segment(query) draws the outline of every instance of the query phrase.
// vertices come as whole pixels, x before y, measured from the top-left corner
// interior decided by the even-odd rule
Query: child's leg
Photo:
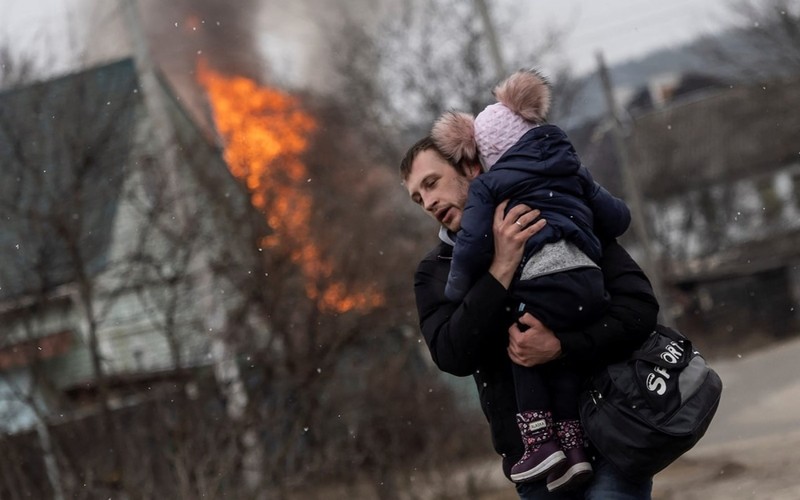
[[[575,370],[557,361],[544,366],[539,375],[549,395],[554,420],[558,421],[579,419],[579,397],[583,379]]]
[[[514,289],[515,296],[524,304],[519,310],[520,314],[527,311],[553,331],[560,332],[575,331],[600,319],[608,307],[609,297],[605,290],[602,272],[599,268],[584,267],[555,273],[517,282]]]
[[[546,384],[542,374],[542,370],[538,367],[526,367],[512,363],[512,370],[514,381],[517,403],[518,412],[537,410],[551,410],[550,389]]]

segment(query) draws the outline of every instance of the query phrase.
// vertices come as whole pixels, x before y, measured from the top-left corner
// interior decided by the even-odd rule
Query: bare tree
[[[386,454],[385,441],[368,437],[390,428],[432,443],[446,441],[444,419],[459,413],[440,393],[441,405],[430,412],[414,412],[415,427],[408,428],[409,415],[401,409],[410,400],[409,387],[439,387],[440,382],[430,382],[430,367],[420,363],[419,339],[402,326],[416,321],[410,277],[426,231],[430,242],[434,236],[433,224],[419,224],[419,216],[403,195],[394,172],[375,167],[368,155],[362,126],[354,126],[341,104],[320,96],[306,96],[302,99],[239,77],[216,75],[210,85],[210,101],[225,112],[217,116],[230,168],[249,187],[253,204],[261,210],[270,230],[260,233],[257,226],[241,226],[250,234],[259,235],[262,263],[253,270],[255,287],[241,287],[252,300],[251,312],[271,327],[267,344],[254,348],[239,344],[247,353],[243,379],[255,379],[248,412],[267,442],[265,484],[287,489],[312,471],[317,478],[354,477],[350,461],[366,462],[363,473],[385,477],[421,450],[396,442],[398,451]],[[397,231],[413,217],[413,230]],[[249,89],[234,99],[235,89]],[[392,362],[398,352],[403,353],[400,362]],[[423,391],[414,397],[422,399],[429,393]],[[381,439],[400,439],[395,433]]]
[[[3,89],[19,85],[30,80],[36,72],[35,62],[29,57],[13,54],[7,43],[0,46],[0,89]]]
[[[731,31],[720,39],[708,38],[700,47],[700,53],[750,80],[778,75],[789,76],[800,74],[800,5],[790,0],[738,0],[731,3],[728,9],[733,18]]]
[[[295,230],[309,234],[333,271],[310,285],[291,261],[291,248],[265,250],[264,313],[273,326],[273,349],[261,351],[264,381],[272,381],[261,415],[266,421],[283,422],[278,432],[289,437],[272,457],[273,484],[285,483],[300,468],[319,470],[320,478],[332,477],[334,466],[352,460],[362,465],[363,473],[389,485],[392,474],[408,464],[449,455],[459,448],[457,436],[448,433],[447,418],[465,418],[424,360],[417,335],[412,334],[416,319],[411,280],[417,259],[435,239],[435,225],[409,203],[397,179],[396,166],[404,147],[422,134],[441,111],[453,107],[476,112],[488,103],[496,76],[488,58],[482,23],[472,4],[443,1],[422,7],[414,2],[404,2],[382,23],[370,24],[348,17],[340,27],[336,56],[340,93],[303,99],[313,103],[313,115],[318,124],[310,150],[303,157],[307,162],[299,188],[313,200],[313,216]],[[318,296],[302,298],[307,286],[319,291],[338,286],[351,293],[370,289],[385,299],[370,308],[343,312],[327,309]],[[428,390],[435,390],[441,405],[424,412]],[[399,395],[419,410],[412,416],[397,404]],[[269,166],[279,172],[290,169],[280,158]],[[519,67],[534,65],[536,58],[529,56],[513,64]],[[298,418],[284,421],[286,406]]]
[[[491,90],[498,79],[487,34],[487,28],[476,3],[447,0],[424,2],[410,0],[387,7],[379,21],[366,23],[354,13],[344,14],[342,24],[331,24],[328,28],[339,49],[333,53],[335,71],[338,81],[336,97],[344,103],[348,117],[370,138],[366,142],[369,152],[378,160],[394,165],[406,146],[428,131],[433,120],[443,111],[451,108],[473,113],[479,112],[492,99]],[[492,18],[497,24],[496,31],[505,35],[498,40],[509,72],[524,67],[535,67],[556,48],[561,34],[558,30],[542,29],[539,36],[520,41],[508,37],[516,13],[515,6],[503,11],[492,11]],[[560,82],[568,80],[569,70],[565,65],[552,76]],[[568,109],[566,93],[555,100],[563,109]],[[567,85],[558,85],[555,90],[566,91]]]
[[[22,325],[32,341],[21,345],[15,329],[2,329],[5,343],[31,350],[29,368],[36,376],[30,390],[45,393],[52,374],[40,369],[36,340],[53,327],[71,331],[78,348],[86,343],[90,370],[80,374],[83,365],[73,359],[64,375],[86,381],[101,411],[100,419],[63,403],[34,408],[50,426],[58,425],[53,453],[69,472],[64,482],[68,491],[102,490],[168,492],[170,480],[148,475],[147,463],[157,469],[164,453],[152,444],[153,437],[165,432],[175,446],[168,465],[183,479],[177,483],[183,499],[218,490],[221,479],[241,470],[240,428],[209,419],[196,422],[197,406],[220,399],[220,393],[206,390],[197,370],[205,365],[210,342],[203,319],[205,298],[213,298],[224,285],[202,286],[209,249],[235,243],[237,224],[250,217],[242,190],[226,170],[216,145],[189,123],[170,146],[182,153],[176,157],[196,173],[179,192],[170,190],[166,172],[179,166],[166,163],[159,149],[152,146],[132,62],[124,61],[4,93],[0,122],[0,148],[3,152],[2,176],[3,264],[0,269],[3,305],[16,320],[8,325]],[[254,243],[252,249],[232,247],[212,263],[231,287],[245,284],[250,271],[241,253],[256,255]],[[251,341],[246,300],[237,306],[234,292],[224,306],[237,309],[227,327],[237,335],[219,332],[243,343]],[[148,372],[170,372],[176,383],[130,390],[127,396],[119,383],[121,375],[147,376]],[[187,200],[179,195],[196,197],[192,206],[204,208],[191,217],[178,218]],[[158,334],[165,337],[169,358],[159,358]],[[132,339],[121,339],[141,349],[120,344],[120,328],[127,329]],[[79,438],[99,443],[97,447],[75,448]],[[18,390],[18,397],[34,405],[36,395]],[[215,234],[224,219],[229,233]],[[146,402],[153,400],[154,412],[148,416]],[[192,121],[178,110],[177,120]],[[51,392],[57,395],[63,391],[63,382]],[[130,404],[141,410],[120,410]],[[187,397],[187,389],[202,396]],[[197,454],[209,457],[198,462]]]
[[[41,84],[5,94],[0,119],[0,131],[5,149],[4,174],[11,182],[3,183],[8,192],[3,196],[3,210],[17,231],[20,243],[18,278],[24,283],[37,272],[31,265],[48,267],[42,287],[47,289],[61,285],[70,285],[78,312],[75,318],[83,327],[89,347],[93,375],[99,395],[98,401],[106,417],[105,422],[113,442],[118,443],[116,426],[111,415],[106,372],[98,336],[98,326],[105,311],[97,308],[94,277],[104,264],[115,197],[120,191],[124,174],[125,156],[130,144],[135,83],[130,75],[126,78],[110,72],[111,85],[103,85],[98,74],[80,74],[64,78],[48,85]],[[113,446],[112,458],[118,457],[117,447]]]

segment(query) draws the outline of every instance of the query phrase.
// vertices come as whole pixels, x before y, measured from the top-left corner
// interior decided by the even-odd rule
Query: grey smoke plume
[[[366,20],[376,17],[377,9],[386,0],[353,0],[332,3],[327,0],[294,0],[290,2],[275,0],[123,0],[136,2],[142,26],[153,59],[185,105],[200,122],[208,123],[208,112],[204,91],[197,81],[197,62],[201,57],[215,70],[227,75],[243,76],[265,84],[286,89],[295,88],[331,91],[330,66],[335,43],[330,35],[339,20],[353,15]],[[102,20],[114,18],[114,4],[98,0],[86,0],[97,4],[105,13],[96,17],[100,20],[93,30],[92,51],[99,55],[107,51],[113,39],[127,38],[125,25],[105,26]]]
[[[257,0],[238,0],[229,2],[218,0],[140,0],[140,12],[153,56],[159,66],[172,75],[193,75],[198,57],[203,56],[214,69],[226,73],[237,74],[254,78],[262,76],[263,61],[256,44],[255,30],[261,2]]]
[[[217,0],[138,0],[139,13],[151,56],[185,107],[195,118],[197,122],[207,128],[212,129],[208,105],[205,94],[197,79],[197,65],[201,57],[212,69],[226,74],[243,76],[256,79],[263,79],[268,70],[256,43],[255,33],[260,0],[239,0],[228,2]]]
[[[173,78],[177,76],[183,78],[193,75],[198,54],[204,56],[214,69],[227,74],[235,74],[274,84],[288,83],[296,87],[305,87],[326,80],[324,74],[332,52],[336,50],[327,38],[337,19],[356,16],[365,20],[375,16],[384,0],[349,0],[345,2],[331,2],[327,0],[294,0],[290,2],[278,0],[138,0],[148,38],[157,64]]]

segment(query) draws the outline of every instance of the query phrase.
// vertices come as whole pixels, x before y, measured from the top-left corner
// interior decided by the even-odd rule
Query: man
[[[515,319],[514,306],[509,299],[508,289],[521,260],[525,241],[546,225],[535,208],[518,205],[505,213],[506,202],[498,206],[493,220],[494,256],[488,271],[481,275],[460,303],[449,302],[444,293],[452,255],[453,235],[458,231],[469,185],[481,172],[480,164],[456,163],[440,152],[428,136],[410,148],[399,167],[410,198],[441,224],[440,235],[441,243],[420,262],[415,277],[415,291],[421,330],[434,362],[441,370],[459,376],[472,375],[476,382],[482,407],[490,426],[494,447],[503,458],[504,473],[508,476],[510,468],[522,456],[523,448],[515,418],[517,407],[514,391],[511,362],[526,366],[566,363],[587,374],[606,364],[623,358],[639,345],[655,327],[658,306],[647,278],[623,248],[614,241],[605,242],[601,262],[606,288],[610,295],[610,306],[605,316],[591,327],[575,332],[552,332],[529,313]],[[516,484],[521,500],[546,499],[650,499],[652,481],[633,483],[623,478],[601,457],[595,457],[593,480],[578,491],[549,494],[543,482]]]

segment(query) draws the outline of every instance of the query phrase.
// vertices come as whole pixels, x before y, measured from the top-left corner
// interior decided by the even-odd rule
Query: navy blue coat
[[[565,133],[555,125],[545,124],[531,130],[506,152],[490,170],[480,175],[470,184],[467,202],[461,220],[461,229],[457,235],[446,293],[451,300],[460,301],[478,277],[490,267],[494,249],[492,225],[495,207],[504,200],[511,199],[507,210],[518,204],[524,204],[540,210],[548,225],[527,241],[521,267],[546,244],[564,240],[572,243],[597,264],[602,256],[601,241],[610,241],[624,233],[630,223],[630,212],[625,203],[611,194],[594,181],[587,168],[582,165],[574,148]]]

